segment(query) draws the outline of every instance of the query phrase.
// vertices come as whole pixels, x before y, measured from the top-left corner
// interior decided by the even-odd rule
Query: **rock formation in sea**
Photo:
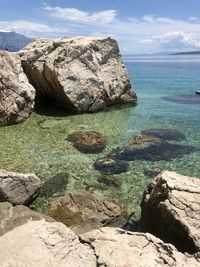
[[[13,123],[17,123],[25,120],[29,115],[33,109],[34,105],[35,94],[35,90],[29,82],[27,78],[22,69],[20,57],[16,54],[5,51],[0,51],[0,126]]]
[[[115,104],[136,103],[136,95],[133,90],[125,67],[121,59],[117,42],[109,37],[68,37],[57,40],[39,39],[28,45],[19,52],[22,62],[24,70],[30,82],[36,89],[38,102],[43,100],[52,102],[60,106],[79,112],[94,112]]]
[[[41,185],[41,180],[34,174],[26,174],[11,172],[9,172],[5,170],[0,170],[0,202],[8,201],[14,205],[27,205],[34,201],[40,193]]]
[[[141,215],[141,231],[149,232],[155,235],[165,241],[173,244],[177,247],[179,251],[187,252],[192,254],[196,252],[200,252],[200,230],[199,226],[200,218],[200,179],[196,179],[192,177],[183,176],[176,173],[175,172],[163,171],[150,183],[144,193],[141,205],[142,212]]]

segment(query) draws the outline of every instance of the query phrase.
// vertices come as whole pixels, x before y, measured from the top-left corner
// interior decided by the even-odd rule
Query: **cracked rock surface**
[[[163,171],[148,186],[144,193],[141,205],[142,210],[141,219],[141,231],[150,232],[165,241],[174,244],[180,251],[192,254],[200,251],[200,179],[180,175],[174,172]]]
[[[3,126],[9,124],[21,122],[28,118],[34,106],[35,94],[35,90],[29,82],[27,78],[22,69],[20,57],[16,54],[10,52],[4,51],[0,51],[0,126]]]
[[[95,254],[97,258],[97,266],[106,267],[159,267],[164,266],[189,267],[200,267],[200,262],[198,257],[194,257],[188,254],[184,254],[177,251],[177,250],[173,245],[164,243],[164,242],[150,234],[127,232],[123,230],[115,228],[110,228],[106,227],[98,230],[94,230],[90,232],[86,233],[80,237],[82,241],[88,243],[94,250]]]
[[[41,184],[41,180],[34,174],[26,174],[11,172],[9,172],[5,170],[0,170],[0,202],[4,202],[8,201],[14,205],[27,205],[34,201],[36,198],[40,193]]]
[[[8,202],[1,202],[0,205],[0,235],[2,235],[9,231],[10,231],[16,227],[26,223],[29,221],[35,221],[44,219],[47,221],[52,222],[56,221],[54,219],[50,217],[40,213],[34,211],[27,207],[22,205],[12,206],[12,204]]]
[[[92,112],[100,110],[111,105],[128,103],[132,104],[136,102],[136,96],[131,87],[127,72],[119,54],[119,49],[116,41],[110,38],[96,37],[66,37],[61,39],[51,40],[39,38],[34,42],[28,45],[18,53],[22,60],[24,70],[28,77],[30,82],[36,89],[38,102],[44,98],[55,104],[62,106],[66,108],[80,112]]]
[[[96,267],[96,258],[92,249],[86,244],[81,244],[78,238],[74,233],[74,232],[60,223],[51,223],[40,220],[42,221],[29,222],[16,228],[0,237],[0,242],[1,246],[0,253],[0,267],[13,267],[17,266],[22,267]]]

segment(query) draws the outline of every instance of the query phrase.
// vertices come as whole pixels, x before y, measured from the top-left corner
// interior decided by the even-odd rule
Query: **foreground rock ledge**
[[[97,257],[97,266],[108,267],[159,267],[164,266],[189,267],[200,267],[200,262],[198,259],[187,254],[183,254],[177,251],[177,250],[173,245],[164,243],[164,242],[150,234],[127,232],[123,230],[115,228],[110,228],[106,227],[99,230],[94,230],[85,234],[80,237],[82,241],[88,243],[94,250],[95,254]]]
[[[13,53],[5,51],[0,51],[0,126],[3,126],[9,124],[21,122],[28,118],[31,111],[33,110],[35,97],[35,89],[29,83],[27,78],[23,71],[21,64],[21,61],[19,56]]]
[[[1,246],[0,253],[0,267],[12,267],[16,266],[23,267],[96,267],[96,258],[92,249],[86,244],[81,244],[77,236],[71,230],[60,223],[50,223],[43,221],[39,221],[35,222],[30,222],[21,226],[20,226],[0,237],[0,242]]]
[[[174,244],[180,251],[187,252],[192,254],[200,251],[200,198],[200,179],[180,175],[174,172],[164,171],[155,178],[145,191],[141,205],[142,210],[141,219],[141,231],[150,232],[165,241]]]
[[[40,193],[41,185],[41,180],[34,174],[26,174],[11,172],[9,172],[5,170],[0,170],[0,202],[4,202],[8,201],[14,205],[27,205],[34,201]]]
[[[80,112],[92,112],[97,111],[114,104],[135,103],[136,99],[136,95],[132,89],[130,81],[127,72],[119,54],[119,49],[116,41],[110,38],[96,37],[72,37],[58,40],[38,39],[34,42],[27,45],[24,49],[19,52],[22,60],[24,70],[30,81],[36,89],[38,103],[43,99],[48,100],[66,108]]]

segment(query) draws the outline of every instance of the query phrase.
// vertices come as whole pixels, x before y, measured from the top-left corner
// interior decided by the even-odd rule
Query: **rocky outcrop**
[[[21,64],[20,58],[18,55],[5,51],[0,51],[0,126],[9,124],[16,123],[23,121],[28,117],[34,106],[35,93],[35,89],[30,85],[26,76],[23,71]]]
[[[81,244],[77,236],[69,229],[60,223],[50,223],[43,221],[38,221],[36,222],[30,222],[18,227],[11,231],[0,237],[0,242],[1,246],[0,253],[0,263],[1,267],[15,266],[26,267],[64,267],[96,267],[96,258],[92,249],[86,244]]]
[[[141,205],[142,210],[141,219],[141,231],[150,232],[165,241],[174,244],[180,251],[187,252],[192,254],[200,251],[200,230],[199,226],[200,216],[200,179],[180,175],[174,172],[164,171],[157,176],[148,186],[144,193]]]
[[[48,214],[56,220],[63,223],[77,233],[81,233],[89,231],[107,225],[117,224],[117,222],[121,222],[125,223],[124,220],[126,216],[125,210],[124,210],[117,205],[113,203],[109,202],[105,200],[101,200],[97,198],[92,194],[86,191],[75,191],[66,195],[68,196],[58,198],[56,201],[52,202],[51,206],[49,210]]]
[[[105,147],[107,143],[107,140],[105,136],[100,133],[93,131],[76,131],[78,132],[74,132],[68,135],[67,140],[74,143],[74,147],[78,150],[82,152],[89,153],[95,153],[102,152]]]
[[[16,206],[12,206],[12,204],[8,202],[1,202],[0,205],[0,235],[2,235],[9,231],[10,231],[16,227],[26,223],[30,221],[36,221],[44,219],[49,222],[53,222],[56,221],[52,218],[43,214],[34,211],[25,206],[21,205]]]
[[[4,170],[0,170],[0,202],[4,202],[8,201],[14,205],[27,205],[29,204],[36,199],[36,198],[40,193],[41,184],[41,180],[34,174],[24,174],[12,172],[9,172]]]
[[[99,230],[94,230],[90,232],[86,233],[80,237],[82,241],[88,243],[94,250],[95,254],[97,258],[97,266],[107,267],[105,266],[114,267],[119,267],[123,266],[130,267],[161,267],[165,266],[186,267],[199,267],[200,263],[199,259],[187,254],[183,254],[177,251],[177,250],[173,245],[165,243],[159,239],[149,234],[140,233],[126,232],[120,229],[106,227]]]
[[[36,88],[38,101],[44,98],[66,108],[80,112],[92,112],[97,111],[114,104],[135,103],[137,97],[131,87],[130,81],[128,77],[127,72],[119,54],[119,49],[116,41],[110,38],[96,37],[73,37],[57,40],[37,39],[36,41],[26,46],[19,54],[22,60],[24,70],[28,77],[32,85]]]

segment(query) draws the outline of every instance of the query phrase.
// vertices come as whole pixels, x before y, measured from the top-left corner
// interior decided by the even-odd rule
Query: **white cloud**
[[[55,18],[60,19],[66,21],[70,21],[80,23],[93,23],[108,24],[112,22],[115,18],[117,14],[117,10],[107,10],[96,12],[88,12],[84,11],[74,8],[69,8],[53,7],[46,5],[44,5],[43,9],[47,11],[49,15]]]
[[[153,44],[158,44],[164,49],[166,49],[172,51],[187,49],[193,49],[200,48],[200,34],[196,32],[187,32],[177,31],[175,32],[169,32],[159,35],[152,36],[152,38],[148,39],[140,40],[139,43],[142,44],[152,45]]]
[[[20,20],[16,20],[14,21],[0,21],[0,31],[13,31],[24,34],[31,37],[36,36],[39,34],[48,34],[48,33],[52,34],[52,33],[56,34],[63,33],[63,34],[68,32],[68,29],[64,27],[59,27],[53,26],[53,27],[47,24],[32,22],[33,21]]]

